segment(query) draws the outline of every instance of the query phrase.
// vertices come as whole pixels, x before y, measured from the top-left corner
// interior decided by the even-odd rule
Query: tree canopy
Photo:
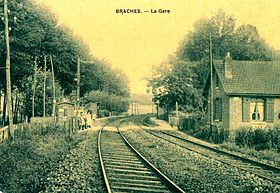
[[[90,63],[86,63],[82,64],[81,69],[81,94],[83,95],[88,92],[94,90],[105,91],[111,93],[115,95],[128,97],[129,96],[128,79],[127,77],[122,71],[114,69],[111,69],[110,65],[105,61],[102,61],[95,59]]]
[[[202,105],[202,101],[199,95],[199,90],[194,87],[196,79],[195,80],[196,75],[192,69],[195,64],[190,62],[187,62],[177,58],[170,60],[168,64],[164,64],[155,69],[155,72],[153,76],[149,81],[149,85],[152,89],[152,93],[154,94],[154,101],[160,101],[160,106],[167,110],[175,110],[175,104],[177,101],[180,107],[180,110],[185,111],[195,111],[200,109]]]
[[[81,103],[85,106],[92,103],[98,103],[99,105],[99,110],[105,110],[109,112],[115,112],[120,113],[127,112],[129,105],[129,101],[128,97],[124,97],[119,95],[115,95],[106,91],[92,91],[88,93],[87,93],[83,99],[82,99]]]
[[[276,57],[275,52],[260,36],[256,27],[252,26],[254,25],[246,24],[242,25],[236,28],[236,23],[235,19],[231,16],[226,14],[223,10],[219,10],[212,18],[203,18],[197,21],[194,25],[194,30],[188,33],[185,38],[182,42],[177,52],[178,57],[184,60],[199,61],[204,58],[209,56],[209,40],[210,32],[212,37],[213,53],[213,57],[216,59],[224,59],[226,52],[230,52],[234,60],[272,60]]]
[[[78,86],[74,79],[77,77],[77,59],[79,56],[82,60],[95,62],[88,64],[81,63],[81,92],[82,96],[86,93],[96,90],[103,90],[106,84],[108,91],[116,95],[129,96],[127,81],[123,75],[119,75],[118,71],[114,70],[105,62],[101,60],[97,60],[91,55],[88,47],[82,39],[74,35],[70,28],[59,23],[55,14],[51,12],[48,8],[44,7],[32,0],[10,0],[8,5],[9,11],[10,40],[11,60],[11,76],[12,90],[20,94],[24,100],[20,101],[22,105],[26,105],[26,108],[31,108],[29,103],[22,104],[30,99],[30,86],[33,82],[32,77],[34,73],[34,62],[37,57],[37,64],[39,69],[44,67],[44,57],[47,56],[47,69],[50,70],[50,56],[52,56],[52,61],[54,65],[54,73],[58,88],[67,96],[74,92]],[[6,48],[3,42],[0,46],[0,67],[5,67],[6,55]],[[5,70],[0,70],[0,90],[5,92],[6,86]],[[0,28],[0,38],[4,41],[4,25],[1,21]],[[3,0],[0,3],[0,12],[3,12]],[[25,110],[25,112],[30,112],[30,110]],[[61,97],[58,94],[57,98]],[[35,114],[40,116],[40,113]]]
[[[155,72],[149,80],[148,86],[152,88],[154,97],[154,101],[159,101],[161,107],[164,107],[168,111],[175,108],[175,102],[177,101],[181,110],[184,111],[202,110],[202,91],[209,73],[209,48],[210,43],[209,38],[211,33],[213,58],[219,60],[224,59],[227,52],[230,52],[234,60],[263,60],[268,61],[276,58],[280,55],[264,41],[266,40],[261,38],[256,27],[249,24],[244,24],[236,28],[236,20],[231,16],[226,14],[223,10],[219,10],[212,18],[203,18],[195,22],[193,30],[188,33],[180,44],[175,57],[171,60],[167,61],[167,64],[163,64],[155,69]]]

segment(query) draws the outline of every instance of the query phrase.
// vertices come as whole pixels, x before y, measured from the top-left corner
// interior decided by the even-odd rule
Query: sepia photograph
[[[0,189],[0,193],[280,193],[280,0],[67,0],[0,0]]]

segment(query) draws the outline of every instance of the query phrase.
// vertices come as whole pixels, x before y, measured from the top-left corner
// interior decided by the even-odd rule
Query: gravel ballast
[[[154,164],[164,173],[174,181],[187,192],[195,192],[199,193],[204,192],[238,192],[279,192],[279,186],[274,185],[270,182],[259,178],[249,173],[241,171],[233,167],[228,166],[212,159],[207,158],[198,154],[169,143],[155,137],[141,130],[137,130],[133,131],[125,131],[125,135],[134,146],[139,150]]]

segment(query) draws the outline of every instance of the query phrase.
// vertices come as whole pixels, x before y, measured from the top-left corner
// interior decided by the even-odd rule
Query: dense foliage
[[[175,110],[176,102],[178,102],[180,110],[185,111],[194,111],[200,109],[202,105],[202,100],[198,89],[194,87],[196,79],[195,80],[196,75],[193,70],[193,67],[195,64],[178,59],[171,59],[169,64],[164,64],[155,69],[153,76],[149,81],[149,85],[152,89],[154,96],[154,101],[159,101],[160,106],[167,110]]]
[[[280,152],[280,128],[267,129],[267,130],[261,128],[257,129],[247,128],[241,128],[236,130],[236,132],[235,141],[236,145],[248,147],[253,148],[257,150],[272,149],[277,150],[275,151]]]
[[[226,14],[223,10],[219,10],[213,17],[209,18],[203,18],[197,21],[194,25],[194,30],[187,34],[178,51],[178,57],[185,60],[198,61],[204,58],[209,58],[209,37],[211,32],[213,51],[213,57],[216,59],[224,59],[226,52],[230,52],[234,60],[272,60],[275,56],[275,52],[260,36],[256,27],[252,25],[248,24],[244,24],[236,28],[236,23],[235,19],[231,16]]]
[[[209,73],[209,59],[210,35],[211,33],[212,45],[213,59],[218,60],[224,59],[227,52],[230,52],[233,59],[236,60],[272,60],[280,57],[279,56],[276,51],[267,44],[264,39],[261,38],[256,27],[249,24],[244,24],[236,28],[236,22],[234,18],[228,15],[220,9],[212,18],[203,18],[197,21],[194,25],[194,29],[187,34],[177,50],[176,55],[173,59],[169,59],[165,64],[155,68],[156,73],[154,73],[148,84],[152,89],[154,97],[154,102],[158,100],[160,104],[166,111],[172,111],[175,107],[175,102],[177,101],[181,111],[185,111],[202,110],[202,91]]]
[[[112,70],[110,66],[106,61],[102,61],[95,59],[90,63],[84,63],[81,67],[81,95],[83,95],[91,91],[96,90],[100,91],[109,92],[114,95],[118,96],[127,97],[129,96],[128,79],[126,75],[121,71],[113,69]]]
[[[54,170],[48,174],[46,185],[46,190],[41,192],[78,192],[99,193],[106,192],[104,189],[103,178],[102,180],[101,170],[98,159],[97,145],[96,141],[97,141],[98,132],[96,131],[92,133],[85,133],[86,139],[82,142],[68,154],[63,162]]]
[[[33,87],[32,89],[33,80],[32,82],[33,76],[29,76],[25,81],[22,86],[23,90],[26,92],[22,93],[21,93],[16,90],[13,92],[18,95],[17,96],[17,97],[21,96],[22,97],[21,101],[26,105],[21,106],[21,109],[17,111],[20,111],[29,117],[33,116],[32,115],[32,100],[31,100],[33,93]],[[35,115],[38,116],[43,116],[43,87],[44,71],[40,70],[38,70],[36,79],[37,79],[36,83],[35,92]],[[52,82],[51,73],[47,71],[46,76],[46,85],[45,89],[46,99],[46,115],[51,115],[52,113],[52,100],[53,96],[52,91]],[[57,96],[61,96],[61,89],[59,84],[57,80],[55,83],[56,92],[55,90]]]
[[[109,112],[118,112],[122,113],[123,112],[127,112],[129,105],[129,99],[122,96],[115,95],[105,91],[94,91],[87,93],[83,99],[82,99],[81,103],[85,106],[89,105],[93,103],[98,103],[99,105],[99,111],[106,110]]]
[[[7,193],[12,193],[16,192],[20,193],[31,192],[38,192],[45,189],[45,184],[48,173],[56,168],[69,152],[69,151],[85,138],[85,136],[78,134],[71,136],[65,133],[64,129],[57,127],[49,127],[42,129],[37,128],[39,127],[35,127],[31,129],[27,128],[17,136],[16,134],[16,139],[13,145],[3,144],[0,145],[0,191]]]
[[[20,91],[24,92],[22,85],[27,77],[33,74],[35,57],[38,57],[38,66],[43,67],[44,56],[52,55],[56,79],[58,79],[66,94],[71,92],[75,86],[74,82],[74,78],[76,74],[76,58],[78,55],[83,58],[89,58],[88,49],[83,42],[76,37],[74,37],[72,32],[66,26],[59,25],[55,15],[48,10],[29,0],[11,0],[8,5],[10,12],[9,16],[11,21],[9,23],[11,28],[10,35],[11,63],[11,78],[13,87],[17,87]],[[1,62],[2,67],[5,63],[5,44],[1,44],[0,48],[2,53]],[[1,3],[0,12],[3,12],[3,0]],[[1,39],[4,40],[3,27],[1,33]],[[1,78],[2,85],[4,85],[5,79]],[[48,69],[50,69],[50,61],[48,61]],[[11,18],[16,17],[16,22]]]
[[[17,100],[19,106],[23,107],[19,113],[30,117],[31,108],[30,101],[31,101],[32,85],[34,81],[34,72],[35,58],[37,58],[37,65],[40,70],[39,76],[37,81],[36,100],[36,109],[35,116],[41,116],[42,112],[42,95],[37,93],[42,93],[42,79],[40,75],[44,66],[44,57],[47,56],[47,70],[50,71],[51,67],[50,55],[54,66],[54,73],[56,84],[56,88],[58,91],[56,96],[58,101],[62,92],[65,97],[74,93],[77,87],[75,79],[77,75],[77,61],[78,55],[81,59],[81,95],[94,90],[105,90],[119,96],[128,96],[127,81],[124,75],[120,72],[112,69],[106,62],[98,60],[91,56],[87,45],[67,27],[58,22],[56,15],[45,7],[41,6],[38,2],[31,0],[10,0],[8,4],[9,12],[10,39],[11,61],[11,80],[12,84],[13,100]],[[6,58],[6,48],[4,42],[4,25],[1,21],[0,28],[0,38],[3,42],[0,46],[0,67],[4,67]],[[6,93],[6,83],[5,70],[0,70],[0,91]],[[48,107],[52,102],[52,93],[47,90],[47,101]],[[0,12],[3,13],[3,0],[0,3]],[[82,61],[93,61],[89,63],[85,63]],[[51,111],[47,111],[48,115]]]

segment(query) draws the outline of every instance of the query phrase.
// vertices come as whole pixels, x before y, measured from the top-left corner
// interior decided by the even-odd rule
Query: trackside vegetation
[[[280,191],[279,186],[268,181],[261,179],[256,176],[246,172],[241,171],[236,168],[228,166],[211,159],[204,157],[199,154],[187,150],[159,139],[141,130],[134,131],[130,130],[125,132],[125,135],[128,139],[148,159],[158,168],[172,180],[173,180],[182,188],[187,192],[198,193],[204,192],[211,193],[222,193],[226,192],[239,193],[267,193],[278,192]]]
[[[113,70],[108,62],[102,59],[98,59],[91,55],[88,47],[81,37],[76,36],[70,28],[60,23],[56,15],[46,6],[34,0],[10,0],[8,4],[9,15],[11,62],[11,77],[14,121],[23,120],[27,117],[31,117],[32,106],[30,103],[33,91],[32,87],[35,85],[35,116],[42,116],[43,108],[43,93],[44,67],[45,63],[47,74],[46,79],[46,115],[50,117],[51,113],[52,95],[52,81],[51,62],[53,66],[56,91],[56,102],[63,97],[76,101],[77,79],[77,62],[80,57],[80,72],[81,76],[80,85],[80,92],[81,98],[87,93],[94,91],[105,91],[114,95],[126,98],[129,96],[127,77],[119,70]],[[5,70],[0,70],[0,95],[1,99],[5,98],[6,88],[6,83]],[[4,42],[0,46],[0,65],[1,69],[5,69],[6,53],[6,48]],[[3,124],[6,124],[6,99],[1,107],[3,112]],[[4,22],[0,23],[0,39],[4,41]],[[3,13],[3,0],[0,3],[0,12]],[[37,75],[37,82],[34,77],[35,71]]]
[[[267,129],[263,129],[259,128],[258,129],[246,128],[241,128],[236,131],[235,142],[235,144],[239,146],[254,148],[254,149],[259,150],[272,149],[280,153],[280,128]]]
[[[106,192],[104,188],[105,188],[101,174],[101,170],[99,162],[98,154],[97,149],[97,142],[98,131],[93,131],[85,134],[85,140],[80,143],[73,149],[70,152],[63,161],[59,163],[57,167],[47,175],[46,189],[40,192],[43,192],[90,192],[99,193]]]
[[[33,128],[29,130],[25,130],[15,137],[17,138],[12,145],[6,144],[7,143],[0,144],[0,191],[7,193],[11,193],[16,192],[20,193],[29,192],[38,192],[44,190],[47,180],[48,173],[56,169],[59,165],[66,157],[66,155],[70,153],[71,149],[75,148],[79,144],[86,139],[86,135],[78,133],[71,135],[67,134],[64,129],[57,127],[48,127],[41,129]]]

